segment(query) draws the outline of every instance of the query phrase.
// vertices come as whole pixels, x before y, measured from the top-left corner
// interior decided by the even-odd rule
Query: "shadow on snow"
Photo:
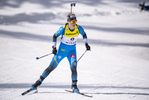
[[[34,41],[50,42],[52,42],[52,36],[48,36],[40,35],[33,34],[22,32],[12,32],[8,31],[0,30],[0,37],[14,38],[27,40]],[[111,41],[103,40],[101,40],[90,39],[88,40],[90,44],[94,44],[104,46],[125,46],[140,47],[147,47],[147,48],[149,47],[149,43],[123,43]],[[84,39],[78,39],[79,44],[80,43],[84,43],[83,40]]]
[[[67,1],[69,0],[14,0],[13,2],[10,0],[1,0],[0,7],[0,8],[9,7],[16,8],[20,7],[23,3],[29,2],[27,3],[37,4],[42,6],[48,8],[59,6],[62,6],[62,4],[71,3],[73,2],[78,3],[89,5],[94,5],[94,6],[98,4],[103,5],[109,5],[105,2],[102,2],[105,0],[87,0],[83,1],[79,0],[71,1],[73,0]],[[139,3],[143,1],[141,0],[117,0],[117,2],[123,3],[121,2],[128,3],[132,3],[137,5]]]
[[[80,84],[78,87],[83,90],[84,89],[90,89],[91,93],[88,94],[96,94],[111,95],[126,95],[124,94],[131,95],[149,95],[149,93],[144,93],[140,92],[142,93],[136,92],[138,93],[130,92],[130,93],[126,91],[126,90],[130,91],[128,90],[138,90],[136,91],[143,90],[147,90],[148,92],[149,88],[149,87],[143,87],[127,86],[102,86],[96,85],[90,84],[92,85],[86,85]],[[9,84],[0,84],[0,88],[3,89],[17,89],[15,88],[20,89],[25,88],[29,88],[30,84],[28,83],[11,83]],[[40,86],[40,88],[56,88],[63,89],[63,88],[65,89],[70,88],[70,85],[56,85],[50,84],[52,85],[43,84],[45,85]],[[116,92],[97,92],[98,91],[97,89],[103,90],[104,89],[115,89],[120,90],[125,89],[125,91],[126,92],[117,92],[115,91],[117,90],[113,90]],[[43,93],[52,93],[50,92],[40,92]],[[95,89],[96,93],[91,91],[94,91]]]

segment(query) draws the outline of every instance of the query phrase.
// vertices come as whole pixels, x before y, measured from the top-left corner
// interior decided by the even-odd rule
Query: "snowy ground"
[[[69,89],[71,85],[70,68],[67,59],[64,59],[59,65],[45,80],[38,90],[38,93],[24,96],[21,96],[21,93],[28,89],[39,77],[40,75],[49,64],[52,58],[52,55],[37,61],[35,58],[51,52],[52,40],[52,36],[58,29],[62,25],[66,23],[66,16],[70,10],[70,5],[71,1],[63,0],[1,0],[0,5],[0,63],[0,100],[86,100],[90,99],[97,100],[149,100],[149,16],[149,12],[140,12],[138,5],[142,0],[88,0],[84,1],[78,0],[75,1],[77,4],[73,11],[77,16],[78,22],[79,25],[83,26],[88,36],[88,40],[91,47],[91,51],[85,54],[78,64],[78,86],[80,91],[93,96],[93,98],[89,98],[78,95],[65,92],[65,89]],[[80,34],[77,44],[77,48],[78,58],[85,50],[85,45]]]

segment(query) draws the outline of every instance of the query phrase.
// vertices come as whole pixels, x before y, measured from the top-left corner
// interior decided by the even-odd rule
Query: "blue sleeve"
[[[64,30],[64,27],[62,25],[57,32],[56,30],[56,32],[53,36],[53,42],[56,43],[57,41],[57,37],[58,37],[63,34]]]
[[[83,39],[87,39],[87,36],[83,28],[79,25],[79,27],[78,28],[80,33],[83,37]]]

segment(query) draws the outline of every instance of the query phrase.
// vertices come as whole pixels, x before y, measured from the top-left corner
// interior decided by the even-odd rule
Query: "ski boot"
[[[31,89],[35,90],[35,88],[36,90],[38,86],[40,86],[44,79],[41,75],[39,79],[39,80],[36,81],[31,87]]]
[[[72,84],[71,88],[74,94],[75,93],[79,93],[79,90],[77,86],[77,80],[73,81],[72,80]]]

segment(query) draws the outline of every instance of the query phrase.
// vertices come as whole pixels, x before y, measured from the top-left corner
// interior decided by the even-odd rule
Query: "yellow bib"
[[[69,26],[68,28],[68,24],[67,24],[65,29],[65,33],[64,36],[67,37],[75,37],[79,35],[79,32],[78,25],[75,25],[75,27],[74,31],[70,31]]]

